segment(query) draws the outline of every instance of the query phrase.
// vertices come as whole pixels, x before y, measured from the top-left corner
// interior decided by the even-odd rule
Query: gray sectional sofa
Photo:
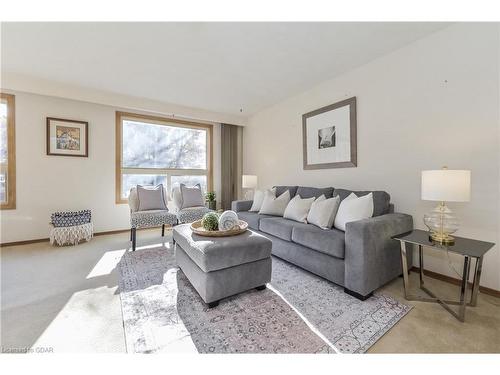
[[[402,274],[399,242],[391,239],[391,236],[412,230],[413,226],[412,216],[401,213],[394,213],[394,207],[390,202],[390,195],[383,191],[372,191],[374,202],[374,213],[372,218],[347,223],[345,232],[335,229],[325,230],[310,224],[301,223],[275,216],[261,215],[256,212],[249,212],[253,201],[232,201],[232,209],[238,213],[239,218],[248,222],[250,228],[273,241],[272,254],[344,287],[345,292],[363,300],[369,297],[373,291]],[[304,187],[300,186],[275,186],[277,197],[288,189],[292,198],[297,194],[302,198],[318,197],[323,194],[328,198],[338,195],[343,201],[352,191],[344,189]],[[353,191],[358,196],[367,195],[371,191]],[[412,251],[408,248],[408,261],[411,266]]]

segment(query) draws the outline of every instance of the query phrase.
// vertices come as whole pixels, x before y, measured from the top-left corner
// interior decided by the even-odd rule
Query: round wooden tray
[[[221,237],[232,236],[240,234],[245,232],[248,227],[248,223],[244,221],[240,220],[239,221],[238,227],[230,230],[220,231],[221,230],[213,231],[209,231],[203,228],[201,224],[201,220],[197,220],[191,224],[191,230],[195,233],[202,236],[213,237]]]

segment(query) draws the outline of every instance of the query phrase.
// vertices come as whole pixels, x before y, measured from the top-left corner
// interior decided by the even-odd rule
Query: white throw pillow
[[[272,190],[267,190],[264,195],[264,198],[259,214],[264,214],[278,216],[283,216],[286,208],[290,200],[290,193],[288,190],[286,191],[278,197],[275,197],[275,192],[271,191]]]
[[[373,201],[373,197],[372,193],[359,197],[352,193],[343,200],[340,204],[334,223],[335,228],[344,231],[348,222],[356,221],[372,217],[374,208]]]
[[[254,193],[254,195],[252,205],[250,209],[248,210],[251,212],[256,212],[260,211],[264,198],[265,191],[257,190]]]
[[[254,195],[252,205],[250,209],[249,208],[249,212],[259,212],[261,208],[264,199],[265,193],[265,191],[257,190],[254,193]],[[273,188],[268,191],[270,191],[275,195],[276,191],[276,187],[273,187]]]
[[[286,207],[283,216],[284,218],[300,222],[306,223],[306,219],[309,212],[311,206],[315,199],[314,197],[310,198],[302,199],[299,195],[295,195],[290,201]]]
[[[307,217],[307,222],[311,224],[315,225],[323,229],[331,229],[340,203],[340,197],[337,196],[332,198],[327,199],[324,195],[319,196],[312,204]]]
[[[180,210],[182,206],[182,197],[181,193],[180,188],[179,186],[176,186],[173,188],[172,195],[174,205],[177,210]]]

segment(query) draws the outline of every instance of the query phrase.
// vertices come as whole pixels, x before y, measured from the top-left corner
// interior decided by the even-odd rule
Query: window
[[[15,100],[14,95],[0,93],[0,209],[16,209],[16,186],[15,163]]]
[[[116,157],[116,203],[126,203],[130,188],[138,184],[145,185],[155,185],[161,183],[171,192],[173,187],[181,183],[192,185],[198,183],[202,186],[203,191],[212,190],[212,172],[211,168],[212,152],[212,125],[201,124],[187,121],[169,119],[121,112],[116,112],[116,137],[117,143]]]

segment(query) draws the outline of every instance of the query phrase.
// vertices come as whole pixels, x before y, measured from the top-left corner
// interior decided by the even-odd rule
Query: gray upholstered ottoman
[[[173,235],[177,263],[204,301],[210,307],[217,306],[221,299],[255,288],[262,290],[271,279],[272,262],[271,257],[272,242],[263,236],[250,230],[239,235],[227,237],[205,237],[194,234],[190,228],[190,224],[182,224],[173,228]]]

